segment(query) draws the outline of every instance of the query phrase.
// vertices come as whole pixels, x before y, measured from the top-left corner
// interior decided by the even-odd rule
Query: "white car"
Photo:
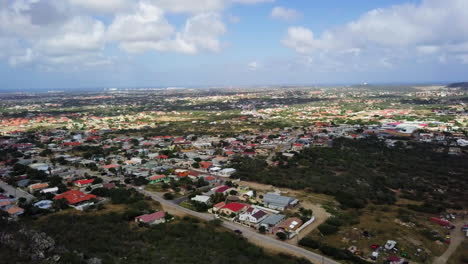
[[[391,250],[396,246],[397,242],[393,240],[388,240],[384,247],[386,248],[384,249]]]

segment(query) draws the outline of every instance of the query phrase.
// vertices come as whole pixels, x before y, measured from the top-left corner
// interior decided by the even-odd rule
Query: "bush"
[[[305,237],[299,241],[299,245],[306,247],[313,248],[311,249],[316,249],[320,248],[321,244],[321,243],[311,238]]]
[[[287,235],[283,232],[277,232],[276,235],[279,239],[283,241],[287,239]]]
[[[342,225],[343,225],[343,221],[340,218],[336,217],[333,217],[329,218],[326,222],[326,224],[338,227]]]
[[[221,219],[214,219],[209,221],[208,220],[208,224],[216,227],[221,226],[223,222]]]
[[[163,196],[164,199],[167,200],[173,200],[174,199],[174,195],[171,193],[165,193]]]
[[[320,232],[324,235],[329,236],[327,235],[332,235],[338,232],[339,228],[336,226],[325,223],[322,223],[318,228]]]

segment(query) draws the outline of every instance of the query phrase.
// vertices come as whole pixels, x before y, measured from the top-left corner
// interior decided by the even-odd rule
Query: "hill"
[[[453,83],[446,86],[448,88],[460,88],[464,90],[468,90],[468,82],[461,82],[457,83]]]

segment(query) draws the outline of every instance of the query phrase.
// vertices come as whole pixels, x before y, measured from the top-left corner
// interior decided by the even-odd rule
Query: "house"
[[[235,203],[230,203],[225,205],[219,210],[221,214],[224,214],[229,216],[233,214],[236,215],[240,214],[241,213],[246,210],[249,206],[250,205],[238,203],[234,202]]]
[[[226,205],[226,203],[224,202],[220,202],[216,204],[215,204],[212,209],[213,212],[217,212],[218,211]]]
[[[208,171],[209,171],[209,173],[217,174],[218,173],[223,169],[219,168],[221,167],[211,166]]]
[[[30,168],[35,169],[41,171],[48,171],[49,169],[50,168],[48,164],[42,163],[34,163],[29,165]]]
[[[94,181],[94,179],[88,179],[84,180],[78,180],[74,182],[74,185],[81,188],[82,187],[86,187],[91,185]]]
[[[97,198],[97,196],[90,194],[86,194],[80,191],[76,190],[71,190],[58,195],[57,195],[52,199],[56,200],[63,199],[67,200],[68,204],[75,208],[79,210],[83,210],[86,207],[94,204],[95,203],[90,200]]]
[[[304,148],[304,144],[300,143],[294,143],[292,147],[292,150],[295,151],[300,151]]]
[[[190,200],[202,203],[207,204],[211,203],[210,202],[210,198],[211,200],[210,196],[202,195],[197,195]]]
[[[268,193],[264,195],[263,200],[264,205],[268,207],[269,208],[276,210],[285,210],[285,209],[293,207],[298,204],[299,201],[297,199],[289,197],[279,195],[275,193]]]
[[[228,193],[232,190],[234,190],[234,188],[224,185],[220,186],[219,186],[212,189],[215,193],[220,193],[225,194],[223,195],[230,194]]]
[[[43,189],[39,192],[44,194],[48,193],[54,193],[58,192],[59,188],[57,187],[51,187],[53,188],[49,188]]]
[[[262,222],[261,220],[260,226],[264,226],[268,231],[272,230],[272,228],[276,227],[276,225],[280,224],[285,219],[285,215],[277,214],[273,214],[266,217]]]
[[[295,217],[291,217],[289,218],[288,218],[276,226],[273,230],[274,233],[279,232],[293,232],[297,230],[298,228],[302,226],[303,222],[300,218]]]
[[[119,168],[121,166],[117,164],[108,164],[110,165],[105,165],[101,167],[105,169],[106,169],[106,170]]]
[[[11,216],[18,216],[24,213],[24,209],[14,205],[7,207],[4,211],[8,213]]]
[[[53,201],[49,200],[42,200],[40,201],[39,201],[33,204],[36,207],[42,209],[50,209],[52,207]]]
[[[163,211],[159,211],[151,214],[146,214],[136,217],[135,218],[135,222],[139,223],[143,223],[151,225],[163,223],[167,222],[166,221],[165,216],[166,218],[166,213]]]
[[[216,181],[217,180],[216,177],[212,176],[207,176],[203,178],[205,179],[204,180],[210,184],[214,184]]]
[[[268,216],[268,214],[262,210],[251,207],[250,207],[243,213],[239,215],[239,220],[247,223],[256,225],[258,224]]]
[[[220,170],[218,173],[219,176],[225,177],[229,177],[233,175],[236,171],[234,168],[227,168]]]
[[[2,208],[12,205],[12,200],[10,200],[4,199],[0,201],[0,208]]]
[[[200,169],[206,171],[207,171],[213,166],[212,162],[200,161],[202,162],[199,162]]]
[[[116,185],[115,183],[104,183],[103,186],[103,188],[108,189],[113,189],[117,186]]]
[[[32,193],[36,191],[39,191],[48,187],[49,187],[49,184],[47,183],[37,183],[35,184],[29,185],[28,188],[30,193]]]
[[[166,182],[168,179],[166,175],[155,175],[148,178],[150,184],[155,184],[161,182]]]
[[[166,155],[158,155],[156,158],[156,159],[161,160],[167,160],[169,157]]]

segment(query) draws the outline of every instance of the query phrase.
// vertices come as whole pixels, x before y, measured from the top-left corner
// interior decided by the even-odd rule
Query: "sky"
[[[24,91],[38,89],[56,90],[124,87],[193,87],[216,86],[346,84],[363,83],[421,83],[467,81],[468,65],[468,0],[208,0],[0,0],[0,91]]]

